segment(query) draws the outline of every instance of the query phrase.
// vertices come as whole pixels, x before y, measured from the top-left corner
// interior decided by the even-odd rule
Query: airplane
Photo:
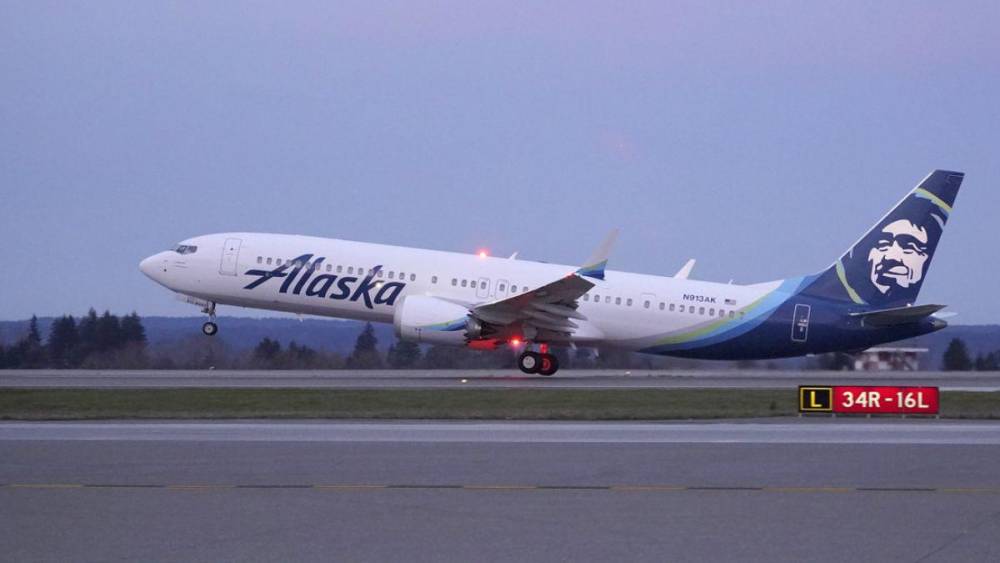
[[[197,236],[141,261],[140,271],[210,316],[201,329],[208,337],[217,333],[216,306],[226,305],[394,324],[397,337],[422,344],[444,344],[486,350],[508,345],[521,350],[516,364],[525,374],[553,375],[560,367],[549,346],[611,347],[650,354],[717,360],[763,359],[864,350],[871,346],[934,332],[947,326],[941,305],[915,303],[965,174],[935,169],[829,267],[815,274],[750,285],[689,280],[693,259],[672,277],[607,270],[608,258],[619,232],[615,229],[580,267],[518,259],[412,248],[297,235],[236,232]]]

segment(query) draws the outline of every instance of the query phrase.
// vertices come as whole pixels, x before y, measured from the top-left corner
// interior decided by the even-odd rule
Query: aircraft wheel
[[[210,321],[203,324],[202,330],[205,335],[210,336],[215,335],[218,331],[218,327],[216,323]]]
[[[559,365],[556,356],[549,354],[543,354],[541,358],[541,362],[538,373],[543,376],[550,376],[556,373],[559,369]]]
[[[518,358],[518,366],[521,371],[527,374],[533,374],[538,372],[542,363],[542,357],[539,353],[529,351],[521,354]]]

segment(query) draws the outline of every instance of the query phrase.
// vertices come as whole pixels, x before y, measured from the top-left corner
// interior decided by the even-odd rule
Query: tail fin
[[[923,180],[898,204],[828,269],[821,273],[803,293],[823,298],[846,301],[880,308],[907,306],[915,302],[958,193],[964,174],[959,172],[936,170]]]

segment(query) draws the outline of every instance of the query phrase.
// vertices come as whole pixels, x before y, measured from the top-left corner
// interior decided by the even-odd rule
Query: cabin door
[[[231,238],[226,240],[222,250],[222,255],[220,265],[220,274],[225,275],[233,276],[237,275],[238,259],[240,248],[242,243],[241,239]]]

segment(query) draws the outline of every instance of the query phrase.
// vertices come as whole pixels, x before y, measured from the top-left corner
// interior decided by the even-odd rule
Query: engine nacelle
[[[470,340],[474,340],[480,337],[482,328],[480,322],[469,316],[469,311],[466,307],[434,297],[415,295],[405,296],[401,303],[395,307],[393,320],[396,334],[402,339],[414,342],[463,346]]]

